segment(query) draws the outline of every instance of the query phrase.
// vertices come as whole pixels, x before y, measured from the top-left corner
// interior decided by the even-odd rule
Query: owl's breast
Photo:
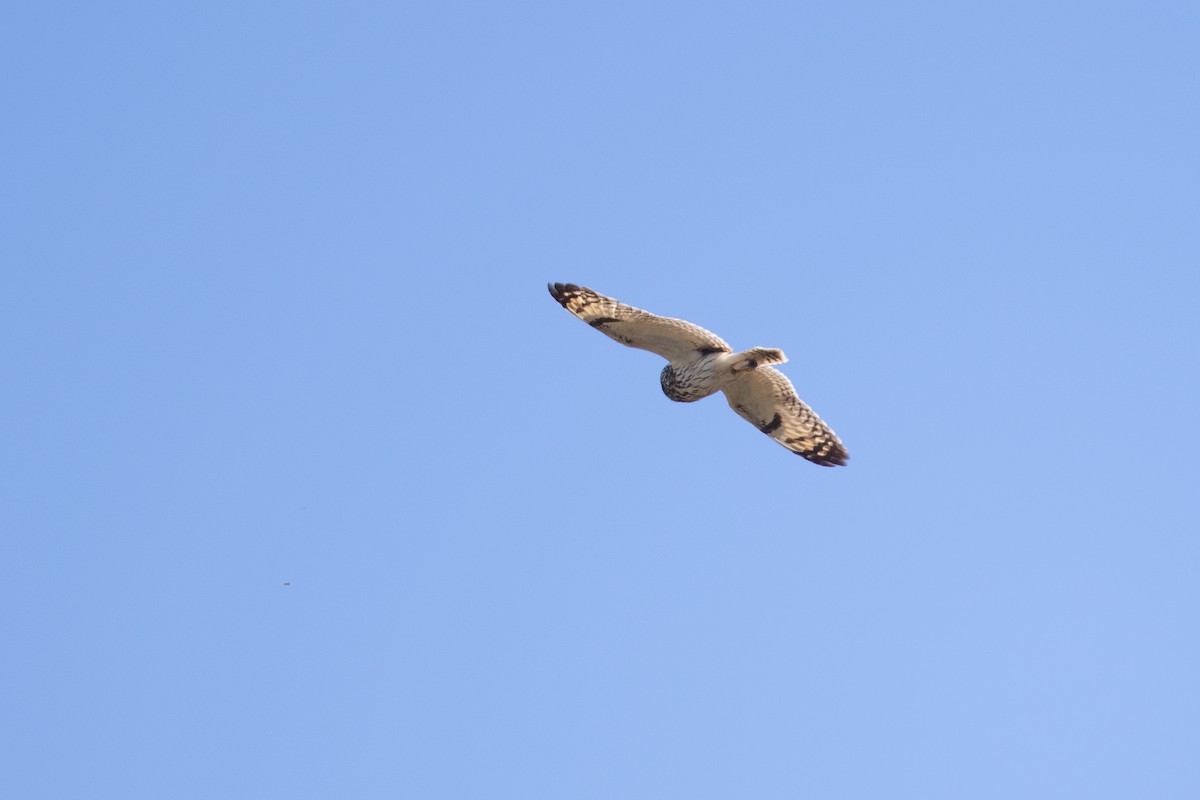
[[[669,363],[661,372],[660,381],[664,393],[669,399],[679,402],[693,402],[712,394],[720,388],[717,381],[716,354],[704,356],[696,361],[687,362]]]

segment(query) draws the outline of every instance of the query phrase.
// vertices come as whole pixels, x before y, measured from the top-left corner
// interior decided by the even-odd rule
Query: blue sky
[[[1190,797],[1200,795],[1200,549],[1196,491],[1200,173],[1200,14],[1191,3],[928,3],[13,4],[0,27],[2,169],[0,467],[1,794],[7,797],[835,798]],[[850,448],[850,467],[821,470],[768,441],[715,398],[685,406],[661,396],[658,357],[618,346],[566,314],[545,292],[546,281],[571,281],[710,328],[736,346],[781,346],[788,376]]]

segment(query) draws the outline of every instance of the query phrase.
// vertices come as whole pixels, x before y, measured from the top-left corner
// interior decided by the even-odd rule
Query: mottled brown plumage
[[[845,465],[849,457],[838,437],[798,396],[786,375],[770,366],[788,360],[778,348],[757,348],[735,353],[730,346],[713,333],[683,320],[661,317],[614,300],[585,287],[572,284],[554,283],[547,285],[552,296],[571,313],[622,344],[653,352],[669,360],[660,377],[663,392],[672,400],[689,403],[723,390],[732,410],[787,449],[821,466]]]

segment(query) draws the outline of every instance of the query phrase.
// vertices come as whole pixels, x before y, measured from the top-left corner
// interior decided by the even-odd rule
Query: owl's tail
[[[786,363],[787,359],[782,350],[775,348],[759,348],[750,349],[737,354],[732,368],[734,373],[737,373],[766,365]]]

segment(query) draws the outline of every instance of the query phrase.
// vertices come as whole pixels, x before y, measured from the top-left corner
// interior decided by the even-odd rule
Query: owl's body
[[[672,400],[680,402],[693,402],[720,391],[746,371],[770,364],[786,362],[786,358],[779,349],[755,348],[741,353],[721,352],[701,354],[698,359],[673,361],[661,370],[660,381],[664,394]]]
[[[552,296],[571,313],[622,344],[656,353],[669,360],[659,378],[665,396],[677,402],[693,402],[722,390],[734,411],[792,452],[823,466],[844,465],[849,457],[837,436],[797,395],[788,378],[770,365],[787,362],[782,350],[761,347],[735,353],[729,345],[713,333],[683,320],[659,317],[574,284],[553,283],[548,287]]]

